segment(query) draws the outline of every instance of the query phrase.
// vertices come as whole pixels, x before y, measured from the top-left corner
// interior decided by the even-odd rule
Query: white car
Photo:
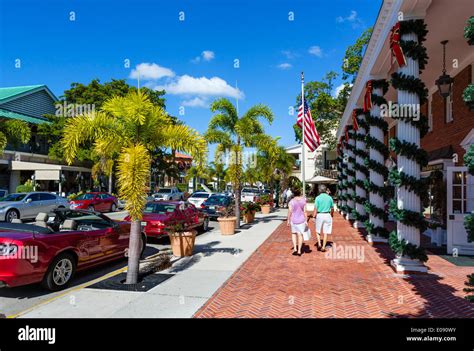
[[[260,195],[260,192],[258,188],[250,187],[244,187],[241,192],[241,202],[255,202],[259,199]]]
[[[192,204],[196,207],[199,208],[203,202],[209,198],[212,194],[207,192],[194,192],[187,200],[188,202]]]
[[[181,192],[175,187],[170,187],[172,188],[164,188],[160,189],[157,193],[155,193],[152,195],[154,199],[154,200],[173,201],[183,201],[184,199],[184,194]]]

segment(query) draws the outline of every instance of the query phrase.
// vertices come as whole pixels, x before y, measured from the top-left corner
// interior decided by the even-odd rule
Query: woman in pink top
[[[305,232],[307,224],[307,215],[305,211],[306,199],[301,196],[301,192],[298,188],[293,190],[294,197],[289,203],[289,208],[288,212],[287,225],[291,227],[293,247],[293,255],[297,256],[301,256],[301,252],[303,243],[303,232]]]

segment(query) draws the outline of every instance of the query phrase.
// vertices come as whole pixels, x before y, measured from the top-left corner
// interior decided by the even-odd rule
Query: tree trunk
[[[133,220],[131,223],[129,244],[128,259],[128,267],[126,279],[126,284],[138,284],[139,264],[140,258],[141,228],[141,220]]]
[[[240,137],[238,137],[238,141],[237,142],[239,147],[237,148],[235,152],[236,156],[236,169],[239,170],[239,174],[237,174],[237,178],[235,183],[236,187],[235,192],[235,206],[236,224],[236,228],[240,228],[240,213],[241,187],[241,183],[240,178],[241,180],[241,174],[239,153],[240,141]]]
[[[108,189],[109,194],[112,194],[113,186],[112,188],[113,182],[113,172],[110,172],[109,177],[108,183],[108,187],[109,191]]]

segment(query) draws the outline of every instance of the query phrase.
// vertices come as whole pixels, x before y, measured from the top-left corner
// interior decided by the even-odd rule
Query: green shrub
[[[16,187],[16,192],[19,193],[25,193],[34,191],[34,187],[33,182],[32,180],[27,180],[25,183]]]

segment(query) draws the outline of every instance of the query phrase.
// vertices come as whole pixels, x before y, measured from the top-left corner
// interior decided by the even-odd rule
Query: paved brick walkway
[[[314,248],[315,238],[309,243],[312,252],[304,254],[300,257],[292,256],[290,233],[289,229],[284,222],[207,302],[194,316],[198,318],[220,317],[267,318],[341,318],[448,317],[474,317],[474,305],[463,299],[464,294],[463,289],[467,274],[474,272],[474,267],[458,267],[432,254],[428,263],[430,274],[405,277],[396,275],[388,263],[394,257],[387,245],[371,246],[366,243],[360,233],[349,225],[340,215],[336,214],[334,218],[333,241],[337,252],[343,249],[353,248],[364,254],[363,262],[347,258],[329,258]]]

